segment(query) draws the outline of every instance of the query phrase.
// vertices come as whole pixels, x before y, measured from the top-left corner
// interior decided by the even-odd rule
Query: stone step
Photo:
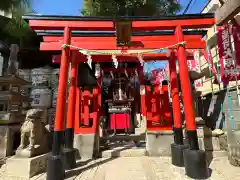
[[[145,134],[140,135],[132,134],[128,135],[122,134],[124,135],[119,134],[119,135],[101,137],[100,140],[101,141],[105,141],[107,140],[111,142],[118,141],[140,141],[145,140]]]
[[[101,152],[101,157],[104,158],[109,158],[126,157],[138,157],[147,156],[147,153],[145,148],[143,147],[138,148],[134,147],[118,147],[110,150],[106,150]],[[225,151],[206,151],[206,154],[208,159],[220,157],[227,157],[228,153]],[[167,155],[161,155],[166,157],[168,156],[171,157],[171,154]]]
[[[101,157],[104,158],[108,158],[125,157],[138,157],[145,156],[146,152],[145,147],[134,147],[131,145],[128,146],[116,147],[112,149],[103,151],[101,153]]]

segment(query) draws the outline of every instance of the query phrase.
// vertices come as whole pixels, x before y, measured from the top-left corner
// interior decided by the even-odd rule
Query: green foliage
[[[19,13],[19,10],[29,10],[31,6],[31,0],[1,0],[0,3],[0,11],[2,11],[11,13],[13,13],[11,12],[16,13],[16,9]]]
[[[87,16],[104,16],[108,17],[125,16],[151,16],[168,15],[172,15],[179,11],[180,9],[180,4],[175,0],[85,0],[84,3],[84,7],[81,11],[82,15]]]
[[[6,35],[14,38],[19,39],[27,35],[31,30],[28,25],[22,18],[22,16],[26,13],[32,12],[31,7],[31,0],[0,0],[0,11],[3,11],[10,14],[11,16],[11,20],[3,27],[2,28],[2,33],[6,34]]]

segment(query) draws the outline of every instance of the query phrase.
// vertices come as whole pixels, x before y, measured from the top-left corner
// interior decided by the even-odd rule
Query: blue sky
[[[33,8],[35,12],[40,14],[47,15],[79,15],[79,9],[81,9],[83,4],[83,0],[34,0],[33,3]],[[208,0],[193,0],[193,2],[189,9],[190,10],[186,13],[199,13],[202,9]],[[144,69],[148,71],[161,67],[165,67],[166,63],[165,62],[161,62],[157,61],[159,62],[152,63],[145,66]],[[179,1],[182,6],[183,11],[186,7],[189,1],[190,0],[179,0]]]
[[[40,14],[53,15],[79,15],[79,8],[80,10],[83,4],[83,0],[34,0],[33,4],[33,8],[36,12]],[[193,3],[188,12],[189,13],[199,13],[200,11],[204,6],[204,4],[209,0],[193,0]],[[189,1],[190,0],[179,0],[183,8],[184,9]]]

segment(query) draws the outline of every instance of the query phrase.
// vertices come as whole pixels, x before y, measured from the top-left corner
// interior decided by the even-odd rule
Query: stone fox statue
[[[26,148],[28,148],[28,150],[32,150],[35,146],[36,145],[40,145],[43,143],[44,139],[44,127],[42,122],[41,121],[41,117],[43,113],[43,110],[39,109],[31,109],[27,111],[27,112],[25,120],[22,126],[21,127],[21,140],[20,145],[18,148],[18,150]],[[29,142],[28,144],[27,142],[27,138]]]

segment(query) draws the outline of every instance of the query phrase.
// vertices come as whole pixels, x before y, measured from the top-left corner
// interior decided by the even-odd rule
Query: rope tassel
[[[142,67],[144,65],[144,61],[141,53],[139,53],[138,56],[139,61]]]
[[[87,56],[87,63],[92,70],[92,57],[89,53]]]
[[[115,68],[118,68],[118,62],[116,56],[117,55],[112,55],[113,65],[114,63]]]

